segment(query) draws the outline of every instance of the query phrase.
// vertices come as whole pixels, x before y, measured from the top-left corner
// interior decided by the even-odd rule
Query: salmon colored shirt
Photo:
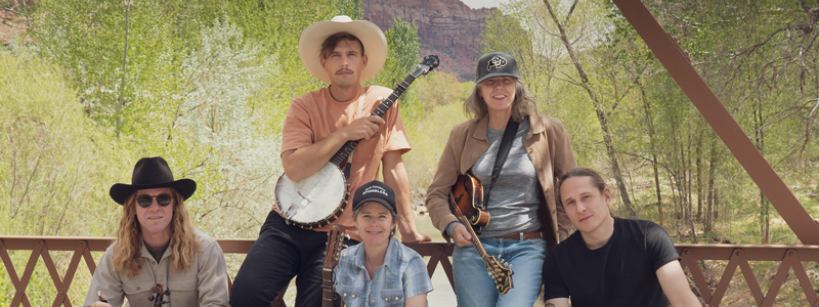
[[[386,99],[393,91],[377,85],[361,88],[365,95],[345,102],[338,102],[329,94],[329,87],[301,95],[293,100],[287,113],[283,127],[281,152],[301,148],[318,142],[346,126],[356,119],[370,115],[380,103],[379,97]],[[362,141],[355,147],[348,182],[351,191],[355,191],[361,184],[377,179],[381,161],[385,153],[392,151],[399,151],[403,154],[411,149],[402,119],[398,109],[398,101],[383,116],[385,123],[372,138]],[[353,239],[360,241],[352,217],[352,201],[353,193],[350,193],[347,206],[339,219],[334,222],[343,224],[347,227],[347,231]],[[328,233],[330,225],[315,230]],[[277,210],[274,204],[273,210]]]

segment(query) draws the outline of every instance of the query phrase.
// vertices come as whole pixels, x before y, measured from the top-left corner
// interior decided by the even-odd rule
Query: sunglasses
[[[172,195],[167,193],[163,193],[155,196],[145,194],[137,196],[137,204],[141,207],[145,208],[150,207],[154,199],[156,199],[156,201],[160,206],[165,207],[169,205],[172,201]]]

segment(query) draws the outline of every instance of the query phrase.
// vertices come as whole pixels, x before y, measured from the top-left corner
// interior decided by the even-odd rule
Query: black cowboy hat
[[[184,199],[188,199],[196,190],[196,181],[189,179],[185,179],[175,180],[168,164],[163,158],[159,157],[141,158],[136,164],[133,171],[131,185],[119,183],[113,185],[109,192],[112,199],[122,206],[130,195],[139,190],[145,189],[164,188],[166,187],[175,189]]]

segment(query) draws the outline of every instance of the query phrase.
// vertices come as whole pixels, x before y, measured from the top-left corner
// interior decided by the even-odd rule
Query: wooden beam
[[[692,65],[688,57],[660,25],[640,0],[613,0],[624,15],[688,97],[722,140],[803,244],[819,245],[819,227],[796,198],[716,96],[707,85]]]

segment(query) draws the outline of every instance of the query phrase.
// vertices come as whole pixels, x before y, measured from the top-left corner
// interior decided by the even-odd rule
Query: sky
[[[502,4],[509,2],[511,0],[460,0],[464,3],[471,8],[476,9],[477,9],[485,7],[489,8],[494,7],[499,7],[501,3]]]

